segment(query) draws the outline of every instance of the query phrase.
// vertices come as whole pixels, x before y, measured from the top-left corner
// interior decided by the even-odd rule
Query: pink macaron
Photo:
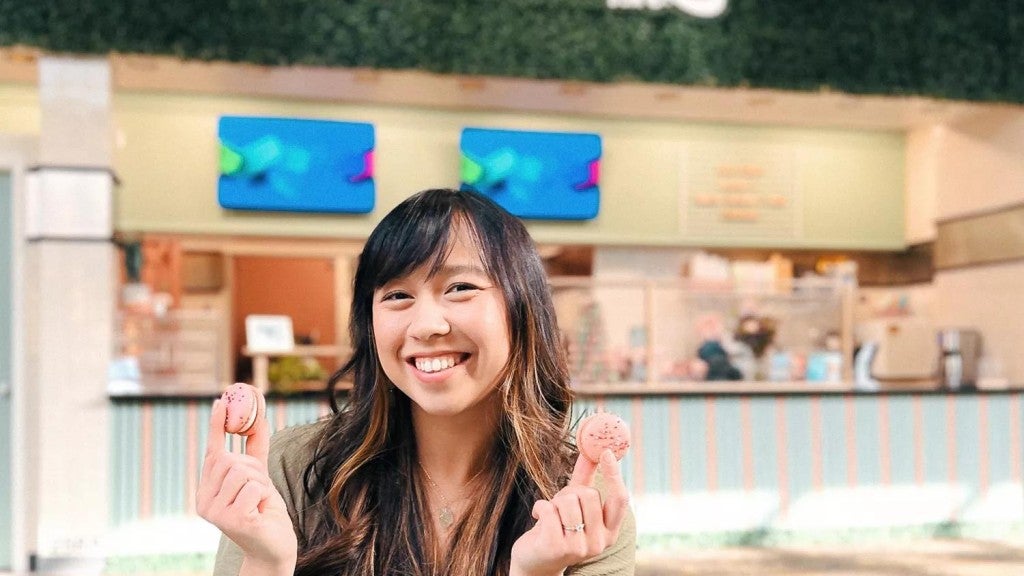
[[[235,383],[227,388],[222,395],[221,399],[226,408],[225,431],[232,434],[248,436],[254,432],[257,419],[265,415],[265,400],[262,394],[253,386],[243,383]]]
[[[619,417],[613,414],[605,412],[599,412],[584,419],[577,428],[576,441],[577,446],[581,453],[594,463],[598,463],[601,455],[606,449],[610,449],[618,460],[622,460],[630,445],[630,437],[628,425]]]

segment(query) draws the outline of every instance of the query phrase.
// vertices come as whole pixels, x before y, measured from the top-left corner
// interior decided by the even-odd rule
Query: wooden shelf
[[[350,352],[350,348],[331,345],[296,345],[290,349],[270,352],[254,352],[246,346],[241,349],[242,355],[252,358],[253,362],[253,380],[252,384],[265,394],[270,391],[269,377],[269,364],[271,358],[284,356],[307,357],[333,357],[342,362]]]

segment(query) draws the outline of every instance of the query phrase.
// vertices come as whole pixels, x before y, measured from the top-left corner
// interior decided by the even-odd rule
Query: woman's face
[[[462,414],[484,406],[482,402],[495,389],[498,377],[510,355],[509,330],[503,294],[486,273],[478,251],[464,226],[457,226],[453,234],[451,251],[436,274],[429,278],[429,265],[421,266],[407,276],[395,279],[375,291],[373,298],[373,328],[378,356],[386,376],[413,401],[413,412],[447,416]]]

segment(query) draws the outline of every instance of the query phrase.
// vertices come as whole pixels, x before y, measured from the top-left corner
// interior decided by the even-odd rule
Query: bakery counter
[[[204,401],[210,403],[221,395],[224,389],[180,390],[173,389],[164,391],[149,389],[144,391],[109,393],[108,397],[112,403],[118,404],[148,402],[165,402]],[[269,401],[282,401],[315,400],[325,398],[326,383],[320,383],[315,387],[309,386],[299,390],[286,392],[269,391],[264,395]],[[341,398],[351,390],[351,385],[338,385],[336,392]]]
[[[1024,389],[944,392],[935,389],[865,393],[845,389],[796,391],[783,384],[772,392],[722,389],[716,384],[700,390],[688,383],[682,391],[670,386],[631,394],[619,385],[589,386],[578,402],[580,409],[607,410],[621,414],[632,426],[634,445],[623,470],[633,494],[641,540],[652,546],[678,547],[693,544],[769,544],[792,541],[851,540],[907,535],[1024,534],[1024,483],[1022,479]]]
[[[933,381],[913,381],[883,384],[878,390],[860,390],[851,382],[838,382],[832,383],[797,381],[777,382],[723,381],[685,382],[625,382],[580,384],[573,388],[576,395],[582,397],[592,396],[695,395],[778,395],[782,394],[803,395],[819,395],[852,394],[870,396],[893,394],[996,394],[1011,392],[1024,392],[1024,384],[1013,384],[999,387],[983,388],[964,388],[954,391],[941,388]]]
[[[795,391],[785,388],[749,393],[715,387],[696,390],[690,384],[684,391],[667,387],[639,392],[592,385],[581,391],[575,404],[576,415],[602,410],[617,413],[631,426],[633,446],[623,461],[623,474],[632,493],[641,544],[649,549],[724,544],[767,544],[832,539],[851,540],[909,534],[1024,534],[1024,483],[1022,479],[1024,392],[1020,389],[956,392],[927,391],[860,393],[840,389]],[[178,398],[165,397],[117,398],[111,402],[111,522],[119,526],[174,516],[194,517],[194,494],[201,463],[212,396]],[[330,412],[322,395],[269,396],[267,411],[273,430],[315,420]]]

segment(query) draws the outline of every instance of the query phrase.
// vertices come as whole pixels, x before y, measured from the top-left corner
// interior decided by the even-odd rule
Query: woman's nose
[[[410,335],[414,338],[422,340],[428,339],[437,336],[442,336],[448,334],[451,328],[445,316],[443,308],[437,304],[432,302],[420,300],[415,306],[414,316],[410,328]]]

